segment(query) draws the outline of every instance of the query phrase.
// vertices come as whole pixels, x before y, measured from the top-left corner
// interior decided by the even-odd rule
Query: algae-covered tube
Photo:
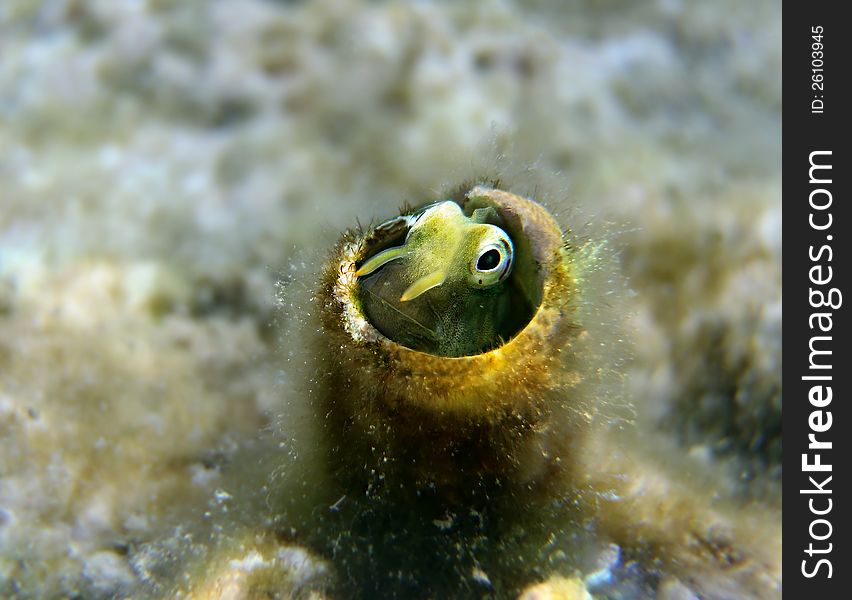
[[[490,571],[504,591],[521,585],[507,573],[536,571],[537,549],[554,544],[571,551],[566,564],[553,572],[552,586],[561,586],[559,577],[584,570],[585,556],[612,543],[624,560],[648,566],[647,578],[673,577],[706,598],[772,597],[780,587],[776,517],[708,500],[708,490],[671,469],[651,441],[594,419],[606,396],[604,373],[617,369],[617,356],[606,355],[605,340],[620,338],[605,317],[586,327],[596,305],[588,275],[595,266],[597,244],[573,244],[548,211],[537,202],[503,190],[476,186],[461,197],[428,204],[373,227],[345,232],[325,266],[317,295],[322,323],[318,361],[322,418],[330,441],[332,467],[345,495],[362,503],[352,509],[362,529],[350,534],[352,564],[365,565],[379,551],[388,568],[387,585],[404,569],[415,573],[421,560],[459,569],[433,529],[455,528],[452,547],[471,553],[485,534],[494,546]],[[405,561],[405,541],[430,539],[434,545]],[[499,542],[504,532],[516,526],[530,542]],[[467,525],[445,515],[454,514],[479,516]],[[587,583],[593,587],[602,576],[592,568]],[[578,578],[569,585],[586,590]]]
[[[576,267],[558,224],[540,204],[509,192],[477,186],[460,199],[431,204],[366,230],[348,232],[337,246],[325,270],[319,294],[324,330],[324,380],[333,439],[340,457],[364,465],[363,452],[376,456],[370,469],[402,476],[401,481],[419,484],[469,483],[472,475],[528,482],[544,474],[559,455],[558,445],[570,443],[573,436],[562,428],[558,443],[550,435],[552,406],[563,401],[567,390],[581,379],[572,365],[571,347],[582,330],[573,319],[578,298]]]

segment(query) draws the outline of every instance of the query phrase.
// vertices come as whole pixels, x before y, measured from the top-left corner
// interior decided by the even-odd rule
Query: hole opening
[[[512,220],[503,218],[497,205],[489,222],[502,228],[513,242],[515,265],[505,281],[486,289],[463,282],[461,278],[436,286],[412,301],[400,302],[401,291],[405,289],[414,276],[408,270],[416,270],[421,262],[415,257],[405,256],[389,262],[370,274],[360,278],[356,296],[360,309],[369,322],[387,338],[408,348],[435,355],[454,357],[476,355],[495,349],[513,338],[532,320],[543,296],[543,281],[530,249],[536,240],[526,239],[527,232],[512,227]],[[404,244],[414,220],[402,215],[375,228],[365,239],[366,249],[357,267],[383,250]],[[476,259],[476,269],[487,272],[499,267],[502,257],[498,249],[490,248]],[[455,202],[462,207],[466,216],[470,217],[476,207]],[[409,214],[422,213],[423,207]]]

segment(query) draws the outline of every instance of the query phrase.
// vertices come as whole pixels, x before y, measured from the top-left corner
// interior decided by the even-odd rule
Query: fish
[[[410,348],[440,356],[465,356],[478,354],[501,344],[517,331],[516,314],[529,312],[529,308],[512,288],[510,281],[515,260],[515,248],[510,235],[502,228],[499,215],[493,207],[475,208],[468,216],[455,201],[447,200],[428,205],[397,221],[406,230],[402,243],[382,249],[363,261],[355,273],[359,281],[361,305],[369,321],[387,337]]]

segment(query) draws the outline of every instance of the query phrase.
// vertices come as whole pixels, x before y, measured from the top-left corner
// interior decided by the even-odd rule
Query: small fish
[[[373,325],[387,337],[410,348],[443,356],[466,356],[486,351],[499,345],[513,333],[512,304],[516,295],[508,284],[515,259],[515,249],[510,236],[499,225],[500,220],[494,208],[479,208],[467,216],[455,201],[433,203],[404,218],[407,232],[401,245],[387,248],[367,258],[356,271],[361,291],[360,298],[365,314]]]
[[[366,258],[356,271],[361,290],[360,299],[365,313],[373,325],[390,339],[414,349],[444,356],[462,356],[476,354],[497,346],[512,333],[512,306],[515,295],[508,283],[516,255],[511,237],[499,225],[499,216],[493,207],[477,208],[469,217],[454,201],[443,201],[426,207],[404,218],[407,232],[402,244],[384,249]]]

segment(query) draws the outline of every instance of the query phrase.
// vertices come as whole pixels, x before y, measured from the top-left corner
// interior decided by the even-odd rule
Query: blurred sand
[[[185,564],[206,561],[257,523],[276,518],[264,486],[271,480],[292,505],[311,503],[314,436],[297,380],[302,373],[290,326],[303,316],[276,303],[276,281],[310,289],[313,260],[356,220],[378,219],[486,168],[541,193],[566,226],[607,238],[629,280],[627,326],[636,341],[628,385],[637,423],[722,469],[737,494],[775,505],[780,471],[780,3],[588,0],[557,10],[545,2],[419,3],[223,1],[4,0],[0,16],[0,595],[25,597],[159,595],[180,584]],[[292,589],[308,590],[293,571]]]

